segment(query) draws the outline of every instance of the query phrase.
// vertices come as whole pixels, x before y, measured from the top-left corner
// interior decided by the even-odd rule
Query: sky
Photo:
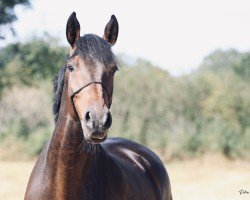
[[[139,57],[147,59],[153,63],[175,75],[180,75],[191,71],[198,67],[204,57],[216,49],[220,48],[222,49],[235,48],[240,51],[248,51],[250,48],[250,0],[187,0],[133,0],[107,0],[103,1],[91,0],[86,1],[82,0],[31,0],[32,9],[20,7],[16,9],[18,20],[14,25],[17,33],[16,41],[24,41],[35,35],[42,35],[45,31],[61,40],[63,44],[67,45],[67,41],[65,37],[65,30],[67,19],[74,10],[81,25],[81,35],[89,33],[94,33],[102,37],[104,29],[112,14],[117,17],[119,24],[119,33],[118,40],[112,50],[116,53],[124,53],[132,57]]]

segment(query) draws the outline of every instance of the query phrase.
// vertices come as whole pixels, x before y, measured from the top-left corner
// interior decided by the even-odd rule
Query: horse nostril
[[[103,120],[103,124],[105,129],[111,128],[110,127],[112,123],[112,117],[110,112],[109,111],[105,114],[107,115],[104,115]]]
[[[91,119],[90,114],[90,112],[88,110],[85,114],[85,119],[87,122]]]
[[[87,111],[85,114],[84,118],[85,124],[87,128],[92,129],[94,125],[93,118],[93,117],[90,111]]]

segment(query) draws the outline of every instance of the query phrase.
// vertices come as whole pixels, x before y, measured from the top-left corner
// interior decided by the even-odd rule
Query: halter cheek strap
[[[108,108],[110,109],[112,102],[112,101],[108,92],[104,85],[100,82],[96,81],[92,81],[94,82],[91,82],[83,86],[72,94],[70,97],[71,103],[76,114],[79,121],[80,121],[80,118],[76,109],[74,102],[74,98],[76,95],[77,94],[82,90],[92,84],[100,84],[103,88],[106,94],[107,94],[108,100]]]

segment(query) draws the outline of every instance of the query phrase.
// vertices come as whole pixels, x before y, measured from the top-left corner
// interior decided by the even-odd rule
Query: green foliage
[[[121,66],[115,77],[114,92],[112,111],[113,123],[109,133],[113,136],[118,136],[133,139],[150,147],[159,149],[169,156],[199,156],[206,153],[219,152],[230,158],[240,157],[249,159],[250,141],[250,96],[249,67],[250,53],[240,53],[235,50],[222,51],[217,50],[205,58],[199,69],[191,74],[180,77],[174,77],[145,60],[139,59],[131,59],[124,55],[118,55]],[[52,84],[51,80],[63,64],[66,53],[65,48],[59,45],[57,41],[47,35],[44,39],[34,38],[28,42],[24,43],[11,44],[0,50],[0,98],[0,149],[12,144],[8,140],[13,140],[20,145],[15,147],[13,151],[22,151],[26,155],[33,156],[39,153],[42,147],[52,132],[54,126],[51,108],[52,104]]]
[[[14,8],[16,7],[14,6],[21,5],[28,6],[30,5],[30,1],[28,0],[0,0],[0,39],[3,39],[4,37],[2,30],[3,26],[13,23],[17,19]],[[12,29],[11,29],[12,31],[14,30]]]
[[[51,115],[51,102],[49,94],[51,89],[46,82],[38,87],[25,87],[21,86],[15,87],[9,90],[9,89],[4,90],[3,96],[0,102],[0,123],[1,121],[0,133],[5,133],[14,134],[18,137],[27,137],[31,132],[35,132],[38,129],[51,127],[52,123],[50,119]]]
[[[114,95],[115,93],[112,109],[114,120],[119,120],[118,122],[114,121],[113,131],[118,135],[120,133],[125,134],[130,137],[145,144],[149,144],[152,137],[156,142],[161,137],[156,138],[160,134],[165,134],[159,132],[165,129],[166,125],[167,109],[170,105],[163,106],[166,101],[168,88],[164,86],[173,79],[164,71],[154,67],[152,64],[143,60],[138,60],[131,66],[122,68],[117,74]]]
[[[242,79],[243,77],[246,81],[250,81],[250,53],[245,53],[242,57],[242,58],[240,62],[241,63],[236,64],[234,67],[234,69],[237,75],[238,74]]]
[[[63,66],[66,55],[66,51],[64,47],[60,46],[57,41],[53,38],[45,34],[45,39],[34,38],[28,42],[23,44],[23,43],[10,44],[5,48],[0,51],[0,60],[1,79],[0,81],[2,86],[10,86],[19,83],[31,85],[36,81],[47,79],[51,79],[58,73],[59,69]]]
[[[217,73],[228,71],[233,69],[235,65],[238,65],[241,60],[243,55],[241,53],[234,49],[231,49],[224,51],[220,49],[218,49],[210,54],[206,57],[204,59],[202,63],[199,68],[199,71],[211,71]]]
[[[10,89],[5,89],[0,103],[0,125],[0,150],[8,147],[13,154],[21,154],[24,158],[28,157],[32,157],[38,154],[52,132],[54,123],[51,114],[51,94],[51,81],[36,82],[38,86],[34,87],[20,86],[15,86]],[[12,145],[16,145],[13,149]]]

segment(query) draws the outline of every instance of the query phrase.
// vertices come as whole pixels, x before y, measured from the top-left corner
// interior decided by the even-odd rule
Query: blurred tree
[[[30,0],[0,0],[0,39],[4,39],[4,37],[3,28],[7,25],[11,25],[16,19],[17,21],[17,17],[14,10],[15,6],[20,5],[29,6],[30,4]],[[9,27],[13,34],[15,32],[11,26]]]
[[[14,43],[16,44],[10,44],[1,49],[0,50],[0,70],[4,68],[18,53],[19,49],[19,45],[21,44],[18,43]]]
[[[113,110],[116,119],[119,119],[118,123],[113,127],[117,132],[132,138],[146,145],[152,144],[152,141],[159,144],[160,142],[166,145],[166,140],[161,140],[166,136],[169,129],[169,122],[167,119],[167,114],[170,109],[169,101],[171,97],[169,90],[171,86],[172,77],[167,72],[156,67],[148,61],[142,59],[138,59],[129,66],[123,66],[120,72],[117,74],[114,94],[115,94],[113,106],[112,110]]]
[[[217,73],[219,73],[227,71],[232,71],[235,65],[238,65],[242,58],[242,54],[236,50],[235,49],[231,49],[224,51],[220,49],[218,49],[206,56],[203,61],[199,68],[199,71],[211,71]]]
[[[248,81],[250,81],[250,54],[249,52],[244,54],[243,54],[242,58],[240,62],[234,66],[235,73],[244,79]]]
[[[149,146],[167,150],[166,152],[174,152],[175,157],[187,154],[198,155],[208,152],[219,151],[230,157],[241,155],[250,149],[250,90],[249,73],[250,53],[240,53],[235,50],[217,50],[205,58],[197,72],[178,77],[174,77],[146,60],[140,59],[132,59],[125,55],[118,55],[118,59],[121,66],[115,77],[115,88],[112,108],[113,122],[110,132],[113,136],[127,137]],[[45,34],[43,39],[35,38],[23,43],[10,44],[0,50],[0,90],[5,89],[0,100],[0,113],[8,113],[0,117],[0,141],[2,132],[7,134],[13,132],[31,142],[36,138],[38,143],[35,152],[39,152],[40,147],[46,139],[47,135],[43,135],[44,131],[50,134],[51,120],[50,111],[51,87],[41,89],[47,85],[52,86],[51,80],[63,64],[66,53],[65,47],[61,46],[57,40]],[[43,98],[44,114],[34,118],[41,109],[34,103]],[[34,83],[37,87],[29,87]],[[34,96],[33,104],[30,103]],[[10,89],[6,86],[14,86]]]
[[[221,122],[218,124],[214,123],[214,129],[219,135],[221,148],[224,154],[231,156],[235,153],[236,149],[240,149],[240,147],[242,152],[244,149],[242,145],[241,139],[245,138],[247,128],[250,128],[250,85],[245,82],[232,74],[223,74],[223,77],[219,76],[214,81],[214,86],[211,95],[205,100],[204,105],[204,117],[207,117],[211,122]]]
[[[45,79],[52,78],[58,73],[59,69],[63,66],[66,55],[66,49],[58,44],[57,40],[47,35],[45,35],[43,39],[33,38],[29,42],[23,43],[10,44],[0,51],[0,68],[2,77],[1,80],[2,84],[9,85],[19,82],[26,84],[30,84],[35,81]]]

